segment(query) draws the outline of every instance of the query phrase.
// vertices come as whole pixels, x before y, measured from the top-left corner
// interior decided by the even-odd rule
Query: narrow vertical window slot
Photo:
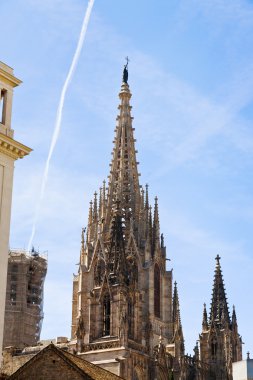
[[[1,90],[0,101],[0,122],[3,124],[5,124],[6,120],[6,107],[7,95],[7,91],[4,89]]]
[[[160,317],[160,296],[161,292],[160,279],[160,270],[157,264],[155,264],[154,273],[154,311],[155,317],[161,318]]]

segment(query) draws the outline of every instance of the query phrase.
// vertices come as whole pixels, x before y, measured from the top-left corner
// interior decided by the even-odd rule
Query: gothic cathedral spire
[[[80,261],[78,275],[74,276],[73,289],[72,340],[75,349],[81,354],[89,351],[100,360],[109,360],[105,349],[110,349],[111,366],[125,379],[152,377],[156,371],[161,371],[161,364],[156,368],[154,357],[157,348],[167,344],[175,345],[174,338],[174,323],[177,324],[177,336],[181,329],[180,313],[176,321],[172,321],[172,270],[166,270],[166,251],[163,235],[160,239],[160,227],[157,197],[155,201],[153,216],[149,200],[149,190],[147,185],[145,191],[140,185],[133,127],[130,102],[131,94],[128,82],[128,64],[124,66],[123,79],[119,96],[120,101],[109,177],[108,186],[104,181],[98,201],[96,193],[90,205],[87,228],[87,236],[85,244],[82,236],[81,252],[84,259]],[[80,319],[84,325],[80,336]],[[89,360],[89,354],[85,357]]]
[[[140,196],[139,173],[138,173],[136,156],[135,143],[133,132],[131,110],[130,102],[131,94],[128,83],[123,81],[119,95],[120,101],[119,110],[119,114],[117,118],[117,124],[112,155],[111,167],[109,179],[106,220],[107,229],[111,218],[111,211],[117,202],[119,202],[119,206],[122,211],[122,216],[125,222],[127,232],[129,229],[130,223],[130,219],[137,220],[140,203]],[[124,71],[128,70],[125,66]],[[122,80],[126,77],[125,73]]]
[[[220,257],[219,254],[216,258],[216,263],[211,304],[209,320],[208,321],[206,307],[204,304],[204,309],[202,327],[202,332],[200,336],[200,351],[201,361],[209,365],[210,371],[217,380],[232,380],[232,362],[242,360],[242,341],[240,336],[238,333],[235,311],[233,309],[232,322],[230,318],[229,311],[225,289],[220,262]]]
[[[228,307],[227,300],[224,283],[223,280],[222,272],[220,264],[220,257],[218,254],[216,257],[216,265],[214,279],[212,298],[211,304],[210,317],[210,321],[216,325],[220,325],[225,322],[229,324],[230,322],[229,310]]]

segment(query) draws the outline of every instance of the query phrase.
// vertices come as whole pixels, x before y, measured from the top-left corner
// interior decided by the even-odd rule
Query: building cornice
[[[10,157],[14,159],[14,160],[21,159],[32,151],[32,149],[7,136],[1,133],[0,134],[0,152],[1,152]]]
[[[22,81],[14,76],[13,73],[13,69],[7,65],[0,61],[0,78],[4,78],[4,82],[8,82],[12,87],[15,87],[22,83]]]

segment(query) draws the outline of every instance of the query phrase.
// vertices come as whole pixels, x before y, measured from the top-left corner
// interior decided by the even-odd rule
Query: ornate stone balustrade
[[[120,343],[119,340],[115,340],[113,341],[95,342],[94,343],[86,344],[85,344],[83,348],[83,352],[86,352],[96,350],[103,350],[107,349],[116,348],[120,347]]]

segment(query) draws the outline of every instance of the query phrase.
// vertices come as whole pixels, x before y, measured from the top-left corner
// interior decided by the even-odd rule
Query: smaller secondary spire
[[[100,220],[102,213],[102,187],[100,187],[99,190],[99,195],[98,210],[98,214]]]
[[[179,299],[177,286],[177,282],[175,280],[174,285],[173,303],[173,323],[177,325],[177,328],[182,328],[181,322],[180,309]]]
[[[156,195],[155,200],[154,210],[153,219],[153,230],[152,249],[152,257],[156,251],[156,247],[160,247],[160,231],[159,220],[158,203],[158,199]]]
[[[97,222],[98,218],[98,214],[97,203],[97,192],[94,193],[93,209],[93,218],[94,222]]]
[[[90,201],[89,213],[88,220],[88,225],[90,226],[92,224],[93,218],[93,209],[92,205],[93,205],[92,201]]]
[[[106,208],[106,182],[104,179],[103,183],[102,194],[102,206],[101,217],[103,217],[104,219]]]
[[[155,199],[154,212],[154,224],[155,222],[158,226],[159,223],[159,219],[158,206],[158,198],[156,195]]]
[[[221,259],[219,255],[217,255],[215,259],[216,261],[216,265],[214,277],[213,291],[211,304],[210,321],[212,321],[216,324],[220,325],[220,326],[226,323],[230,324],[230,319],[227,301],[224,283],[220,263],[220,259]]]
[[[232,325],[231,323],[232,329],[232,330],[237,332],[238,330],[237,319],[236,315],[235,306],[233,305],[232,320]]]
[[[81,237],[81,242],[80,257],[80,265],[84,264],[85,248],[85,234],[86,228],[82,228]]]
[[[235,306],[233,305],[232,319],[232,323],[233,321],[236,322],[237,320],[235,309]]]
[[[81,237],[81,249],[83,253],[84,251],[85,237],[84,236],[86,228],[82,228]]]
[[[202,326],[203,331],[208,329],[208,320],[206,307],[206,303],[204,303],[203,315]]]
[[[175,281],[174,285],[173,304],[172,316],[173,326],[173,335],[174,335],[173,339],[176,345],[176,349],[177,353],[180,357],[184,355],[184,341],[183,332],[180,313],[180,308],[178,292],[177,286],[177,282]]]
[[[152,224],[152,208],[150,205],[149,209],[148,220],[148,229],[147,233],[148,231],[147,237],[149,240],[150,246],[152,246],[152,233],[153,229]]]
[[[145,186],[146,190],[145,197],[145,208],[148,209],[149,209],[149,198],[148,189],[149,185],[147,183]]]

